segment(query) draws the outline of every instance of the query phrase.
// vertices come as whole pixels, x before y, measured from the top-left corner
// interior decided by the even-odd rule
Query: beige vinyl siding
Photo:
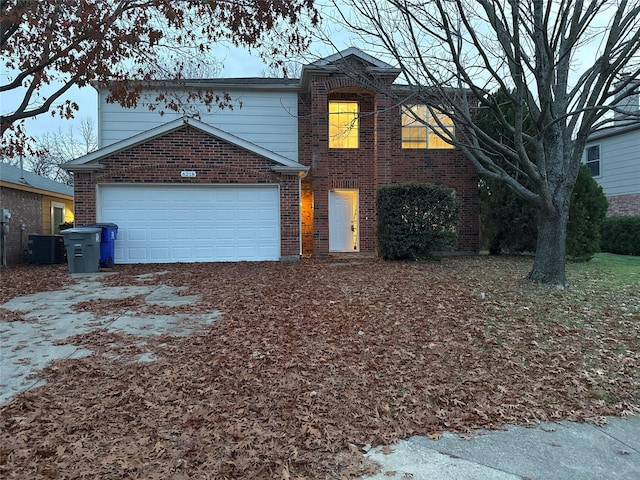
[[[193,103],[193,109],[201,112],[200,120],[234,135],[293,160],[297,160],[298,142],[297,91],[228,91],[234,108],[215,108],[209,113],[202,104]],[[167,112],[163,115],[149,109],[149,102],[142,100],[136,108],[126,109],[117,104],[106,103],[106,92],[100,92],[98,118],[99,123],[100,147],[106,146],[181,117],[183,113]]]

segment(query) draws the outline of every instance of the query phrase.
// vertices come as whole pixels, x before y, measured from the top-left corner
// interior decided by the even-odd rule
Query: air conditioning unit
[[[36,264],[60,264],[65,262],[65,253],[64,238],[60,235],[29,235],[28,240],[28,252],[27,259],[29,263]]]

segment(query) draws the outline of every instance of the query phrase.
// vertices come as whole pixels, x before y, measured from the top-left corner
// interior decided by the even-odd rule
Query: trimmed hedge
[[[615,216],[613,217],[607,217],[602,224],[601,229],[601,250],[604,252],[619,254],[640,256],[640,216]]]
[[[457,228],[459,217],[459,210],[453,189],[445,186],[425,183],[408,183],[383,186],[378,190],[376,198],[378,250],[381,257],[387,260],[422,259],[430,257],[434,251],[455,247],[458,239]]]

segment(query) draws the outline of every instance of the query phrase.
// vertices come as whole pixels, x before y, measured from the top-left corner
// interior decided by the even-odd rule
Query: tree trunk
[[[536,254],[533,266],[527,277],[530,281],[556,287],[563,290],[567,285],[565,265],[566,261],[566,231],[569,212],[568,201],[566,207],[558,207],[552,211],[542,208],[538,222],[538,228]]]

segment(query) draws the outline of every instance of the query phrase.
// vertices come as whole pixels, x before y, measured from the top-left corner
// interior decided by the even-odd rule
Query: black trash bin
[[[115,252],[115,240],[117,239],[118,225],[113,223],[97,223],[88,226],[101,228],[100,257],[100,266],[103,267],[110,268],[114,266]]]
[[[63,230],[61,233],[64,239],[64,243],[67,249],[67,257],[69,273],[90,273],[99,271],[100,249],[100,239],[101,229],[94,227],[80,227]]]

